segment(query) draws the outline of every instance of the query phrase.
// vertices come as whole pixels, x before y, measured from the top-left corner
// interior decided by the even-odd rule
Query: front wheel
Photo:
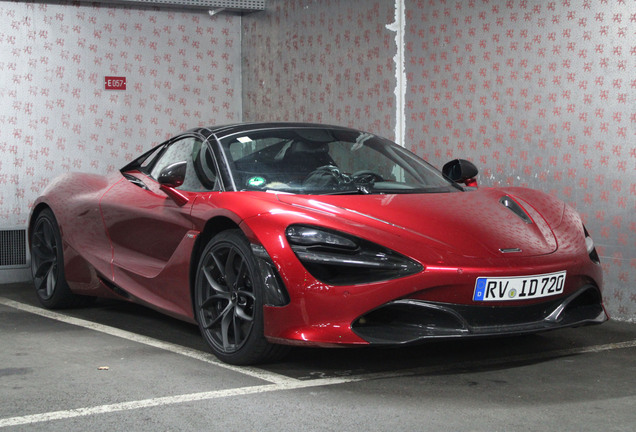
[[[219,233],[211,239],[205,248],[198,264],[194,293],[195,314],[202,334],[214,354],[221,360],[227,363],[239,365],[252,364],[270,361],[282,355],[285,347],[268,343],[264,336],[263,315],[262,284],[255,257],[252,252],[248,241],[240,230],[230,230]]]
[[[31,240],[31,269],[37,297],[41,304],[49,309],[82,306],[90,302],[94,298],[76,295],[72,293],[66,281],[64,271],[64,263],[60,230],[53,212],[48,208],[41,211],[35,220]]]

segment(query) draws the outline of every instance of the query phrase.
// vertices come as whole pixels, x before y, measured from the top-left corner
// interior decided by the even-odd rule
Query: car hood
[[[483,188],[473,191],[445,193],[377,195],[326,195],[309,197],[300,195],[279,195],[277,199],[287,204],[324,213],[330,213],[342,220],[348,220],[356,224],[385,227],[386,231],[397,229],[404,232],[399,236],[422,242],[444,254],[452,254],[467,257],[524,257],[548,254],[557,250],[557,242],[553,232],[543,216],[525,200],[503,189]],[[550,220],[557,218],[552,214]]]

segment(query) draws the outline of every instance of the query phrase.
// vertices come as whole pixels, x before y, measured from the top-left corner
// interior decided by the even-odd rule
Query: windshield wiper
[[[375,193],[368,188],[367,185],[361,185],[355,184],[355,189],[351,189],[336,191],[322,193],[322,195],[347,195],[362,194],[366,195],[367,194],[371,194]]]

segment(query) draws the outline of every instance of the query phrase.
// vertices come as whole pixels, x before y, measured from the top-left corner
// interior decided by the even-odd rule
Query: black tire
[[[41,211],[35,220],[31,240],[31,267],[34,285],[37,297],[43,306],[50,309],[55,309],[82,306],[91,302],[95,298],[73,294],[65,278],[62,242],[60,230],[53,212],[48,208]]]
[[[202,334],[215,356],[226,363],[238,365],[256,364],[278,359],[287,351],[287,347],[269,343],[264,336],[263,313],[263,294],[262,283],[256,260],[252,252],[248,241],[240,230],[236,229],[221,232],[212,238],[204,249],[198,264],[194,290],[194,299],[195,315]]]

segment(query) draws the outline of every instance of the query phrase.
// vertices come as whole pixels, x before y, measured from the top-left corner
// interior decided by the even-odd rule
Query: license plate
[[[532,299],[552,296],[560,294],[563,292],[566,275],[566,271],[530,276],[510,277],[477,277],[473,299],[475,301],[504,301]]]

